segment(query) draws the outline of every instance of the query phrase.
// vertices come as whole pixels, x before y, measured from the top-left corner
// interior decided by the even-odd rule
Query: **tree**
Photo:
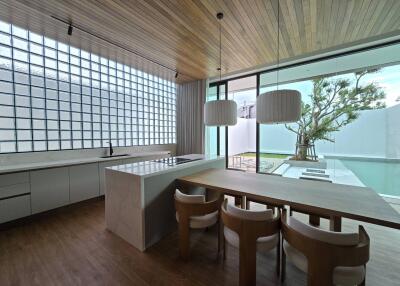
[[[313,80],[313,92],[309,95],[311,102],[307,103],[302,102],[301,119],[294,124],[297,126],[285,125],[288,130],[297,134],[298,142],[297,154],[294,159],[303,160],[307,160],[307,151],[311,144],[318,140],[335,141],[330,137],[330,133],[338,131],[343,127],[357,119],[359,115],[359,111],[366,110],[384,108],[385,104],[381,101],[385,98],[385,92],[375,83],[370,83],[365,85],[361,84],[361,80],[365,75],[378,72],[378,69],[370,69],[354,73],[354,79],[331,79],[324,77],[318,77]]]

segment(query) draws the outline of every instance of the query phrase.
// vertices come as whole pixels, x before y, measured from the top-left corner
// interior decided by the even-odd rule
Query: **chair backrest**
[[[238,234],[241,240],[246,239],[255,243],[258,237],[269,236],[280,232],[280,216],[279,212],[276,216],[273,215],[273,211],[269,209],[262,211],[252,211],[248,210],[240,209],[230,203],[229,205],[227,200],[225,200],[221,207],[221,215],[224,225]]]
[[[281,218],[282,226],[282,234],[284,239],[293,247],[299,251],[307,258],[308,266],[308,277],[318,278],[320,285],[332,285],[332,277],[334,268],[338,266],[352,267],[356,266],[365,265],[369,259],[369,248],[370,240],[364,228],[359,226],[359,233],[341,233],[322,230],[303,223],[292,217],[288,217],[286,209],[283,209]]]
[[[185,194],[180,191],[176,188],[175,197],[175,207],[181,221],[187,220],[192,216],[199,216],[208,214],[219,210],[223,200],[223,196],[216,196],[213,200],[209,201],[205,201],[205,195],[191,195]]]
[[[358,244],[359,240],[359,233],[335,232],[321,229],[302,222],[291,216],[288,216],[287,221],[289,226],[296,231],[305,235],[313,239],[332,244],[337,245],[350,246],[354,246]]]
[[[175,194],[175,198],[181,202],[186,203],[205,203],[205,196],[203,195],[193,195],[185,194],[176,189]]]
[[[238,207],[231,203],[227,202],[226,207],[227,213],[237,217],[243,219],[258,221],[264,221],[271,220],[273,217],[273,210],[271,209],[261,211],[247,210]]]

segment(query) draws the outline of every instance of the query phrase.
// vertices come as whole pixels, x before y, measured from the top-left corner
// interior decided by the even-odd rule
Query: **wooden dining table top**
[[[223,193],[238,196],[245,196],[249,199],[268,204],[279,205],[288,205],[296,209],[327,216],[338,216],[393,228],[400,229],[400,214],[394,209],[378,194],[370,188],[331,183],[290,178],[278,176],[262,174],[241,172],[233,170],[221,169],[208,169],[203,171],[186,176],[177,179],[177,183],[181,185],[191,185],[203,187],[223,192]]]

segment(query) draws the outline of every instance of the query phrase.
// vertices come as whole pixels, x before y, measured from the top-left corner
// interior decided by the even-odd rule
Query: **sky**
[[[400,65],[394,65],[388,67],[382,68],[379,72],[371,74],[364,76],[362,83],[366,84],[371,83],[375,83],[383,89],[386,95],[384,102],[386,103],[386,107],[390,107],[400,103]],[[246,91],[236,92],[229,95],[230,99],[234,99],[239,106],[254,104],[256,99],[256,93],[255,89]],[[307,100],[304,96],[311,94],[312,90],[312,82],[308,80],[289,84],[280,85],[280,88],[286,88],[295,89],[301,92],[303,97],[303,101]],[[332,78],[354,79],[354,74],[343,74]],[[267,90],[272,90],[277,87],[267,87],[266,91]]]

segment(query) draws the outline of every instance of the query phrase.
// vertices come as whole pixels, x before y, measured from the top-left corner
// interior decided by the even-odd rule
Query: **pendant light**
[[[206,102],[204,106],[204,121],[205,125],[210,126],[229,126],[236,125],[237,121],[237,105],[235,101],[231,100],[215,100]],[[222,59],[221,61],[222,56],[221,31],[222,31],[221,22],[223,18],[223,13],[217,13],[217,18],[220,22],[219,27],[219,67],[218,67],[220,82],[222,77]]]
[[[278,19],[277,60],[277,90],[264,93],[259,95],[256,100],[256,119],[258,123],[263,124],[296,122],[300,119],[301,111],[301,95],[299,91],[289,89],[279,90],[279,66],[280,36],[279,38],[280,30],[280,6],[278,1]]]

